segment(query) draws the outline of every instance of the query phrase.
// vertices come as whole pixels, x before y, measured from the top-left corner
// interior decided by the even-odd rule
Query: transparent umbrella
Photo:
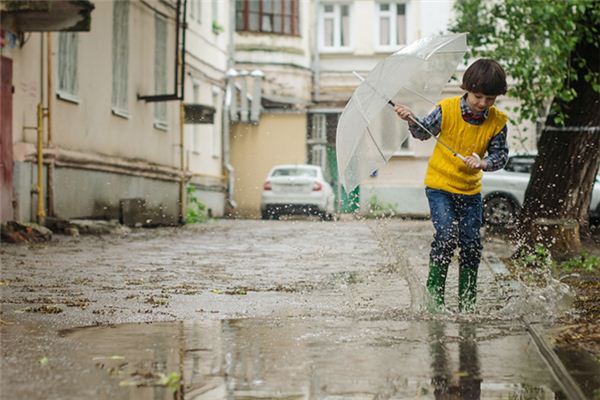
[[[362,81],[353,94],[342,114],[338,123],[336,137],[336,145],[338,172],[342,184],[349,194],[360,182],[386,163],[408,137],[409,133],[407,124],[397,116],[393,109],[393,104],[398,103],[407,106],[417,115],[424,115],[439,98],[441,92],[462,59],[467,49],[465,33],[443,35],[425,38],[411,44],[378,63],[365,79],[356,74]],[[463,157],[453,152],[456,156]]]

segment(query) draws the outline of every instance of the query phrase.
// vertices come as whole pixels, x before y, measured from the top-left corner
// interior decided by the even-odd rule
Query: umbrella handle
[[[476,166],[480,167],[481,165],[481,158],[477,153],[474,152],[473,151],[472,156],[476,158],[478,162],[478,165]]]

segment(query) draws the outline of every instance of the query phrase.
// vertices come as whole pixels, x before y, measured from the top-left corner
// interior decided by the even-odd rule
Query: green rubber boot
[[[429,268],[429,272],[427,281],[426,286],[427,286],[427,290],[433,301],[433,308],[437,310],[443,309],[444,305],[444,296],[445,288],[448,266],[444,266],[430,261]]]
[[[475,311],[477,288],[477,278],[478,268],[459,267],[459,312],[466,312],[470,313]]]

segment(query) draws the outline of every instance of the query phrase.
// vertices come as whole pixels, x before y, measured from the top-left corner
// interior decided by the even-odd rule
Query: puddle
[[[112,399],[331,399],[554,399],[558,388],[528,335],[516,326],[506,322],[490,323],[484,326],[467,323],[428,321],[365,321],[335,318],[330,320],[318,319],[251,319],[194,321],[142,324],[126,324],[109,327],[91,327],[63,331],[64,336],[79,343],[71,356],[89,362],[89,370],[80,372],[88,387],[109,384],[112,388]]]

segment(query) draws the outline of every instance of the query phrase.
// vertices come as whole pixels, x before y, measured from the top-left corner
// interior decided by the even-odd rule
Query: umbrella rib
[[[383,161],[387,162],[382,150],[377,143],[369,127],[369,121],[364,114],[362,108],[362,104],[360,100],[354,97],[353,96],[353,100],[359,102],[359,107],[357,107],[358,112],[361,117],[366,123],[366,128],[367,132]],[[375,92],[383,98],[386,99],[385,96],[381,95],[376,89],[372,88]],[[354,148],[355,150],[358,145],[358,141],[354,147]],[[350,160],[349,159],[345,167],[349,164]],[[357,73],[354,74],[360,77]]]
[[[382,151],[375,140],[370,129],[368,125],[367,126],[367,131],[373,143],[377,149],[384,162],[386,162],[387,161]]]
[[[435,106],[437,105],[435,102],[418,92],[405,86],[402,86],[402,89],[403,88],[417,96]]]

